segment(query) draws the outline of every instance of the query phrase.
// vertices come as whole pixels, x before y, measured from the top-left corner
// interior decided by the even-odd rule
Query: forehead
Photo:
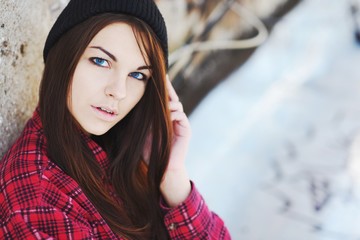
[[[129,24],[120,22],[118,23],[113,23],[104,27],[104,28],[99,31],[91,41],[88,47],[89,48],[93,46],[99,46],[109,51],[118,59],[124,58],[128,61],[133,62],[140,63],[144,65],[145,63],[142,53],[132,28]]]

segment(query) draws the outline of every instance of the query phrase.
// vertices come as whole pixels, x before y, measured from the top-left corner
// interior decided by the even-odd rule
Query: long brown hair
[[[172,126],[168,108],[165,76],[166,72],[164,52],[151,28],[144,22],[134,17],[125,15],[106,13],[91,18],[71,29],[60,39],[50,51],[46,61],[44,73],[40,88],[39,108],[47,143],[49,157],[66,173],[78,182],[83,191],[115,233],[124,237],[132,239],[169,239],[168,235],[163,222],[163,218],[159,204],[160,196],[159,187],[168,163],[172,134]],[[107,153],[110,164],[107,174],[107,183],[102,180],[102,171],[94,156],[83,139],[79,126],[67,108],[67,97],[69,93],[72,77],[79,59],[94,36],[104,27],[114,22],[121,22],[129,24],[132,28],[145,60],[151,67],[152,75],[147,84],[144,96],[128,115],[105,134],[93,138]],[[150,158],[147,165],[143,162],[142,155],[146,139],[151,132],[152,140]],[[120,205],[106,189],[105,184],[112,184],[116,195],[122,200]]]

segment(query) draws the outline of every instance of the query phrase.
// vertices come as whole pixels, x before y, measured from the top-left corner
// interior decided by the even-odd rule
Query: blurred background
[[[211,90],[190,115],[193,132],[193,138],[187,162],[190,170],[190,174],[212,209],[223,217],[234,239],[257,240],[265,239],[290,240],[360,239],[360,134],[359,80],[360,46],[356,40],[359,16],[357,10],[359,2],[339,0],[302,0],[290,9],[279,19],[270,17],[273,23],[265,40],[249,54],[248,58]],[[246,55],[243,50],[233,50],[240,54],[233,61]],[[211,67],[215,73],[227,67]],[[247,16],[240,14],[242,20]],[[266,24],[266,18],[261,20]]]
[[[190,175],[211,209],[223,218],[233,238],[241,240],[360,240],[360,120],[360,84],[358,80],[360,57],[360,0],[156,0],[168,26],[170,51],[169,64],[169,74],[190,119],[193,135],[187,161]],[[23,1],[0,0],[0,134],[0,158],[19,133],[27,118],[32,114],[37,102],[38,87],[43,66],[42,50],[45,39],[51,25],[68,0],[43,0]]]

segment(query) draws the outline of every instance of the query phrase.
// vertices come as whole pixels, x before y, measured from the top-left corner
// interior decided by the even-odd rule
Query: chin
[[[110,130],[110,128],[84,128],[84,129],[87,133],[91,135],[100,136],[104,134]]]
[[[109,129],[105,130],[107,131],[95,131],[89,132],[91,135],[100,136],[106,133]]]

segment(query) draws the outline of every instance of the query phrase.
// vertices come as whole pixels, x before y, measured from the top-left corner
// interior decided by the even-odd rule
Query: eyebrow
[[[138,70],[150,70],[153,68],[150,66],[142,66],[138,68],[136,69]]]
[[[107,55],[113,60],[116,62],[117,60],[117,58],[112,54],[103,48],[99,46],[91,46],[90,48],[98,49],[105,53]]]
[[[110,52],[99,46],[90,46],[90,48],[98,49],[105,53],[107,55],[116,62],[117,62],[117,58],[112,54]],[[143,65],[145,66],[141,66],[136,69],[138,70],[151,70],[152,68],[153,67],[149,66]]]

